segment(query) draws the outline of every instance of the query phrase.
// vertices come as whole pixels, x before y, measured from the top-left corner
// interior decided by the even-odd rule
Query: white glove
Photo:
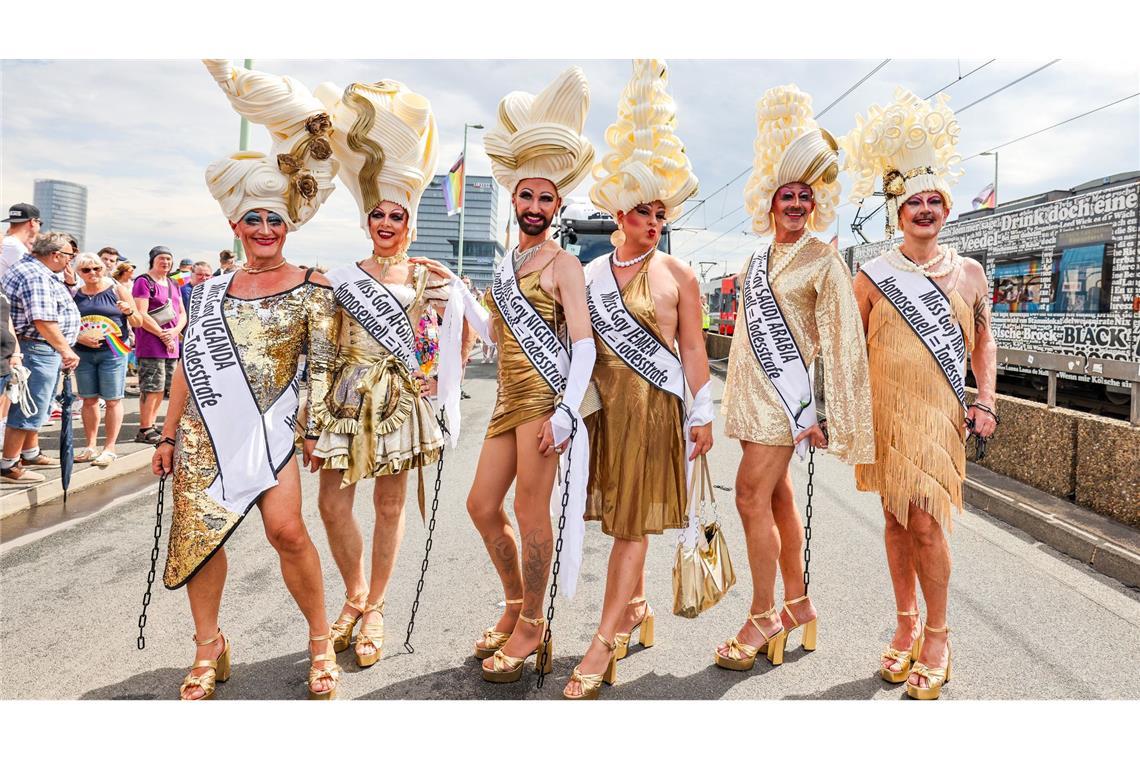
[[[571,345],[571,359],[567,384],[562,403],[577,415],[590,380],[596,357],[596,348],[594,340],[592,336],[575,342]],[[562,408],[556,408],[551,423],[555,446],[561,446],[570,435],[572,424],[570,416]]]
[[[490,330],[491,321],[489,312],[476,300],[471,292],[457,277],[453,277],[450,286],[453,290],[457,289],[462,294],[464,303],[463,316],[472,326],[482,340],[489,344],[493,344],[494,340]]]

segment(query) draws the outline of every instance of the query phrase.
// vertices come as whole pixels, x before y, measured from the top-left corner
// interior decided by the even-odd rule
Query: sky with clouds
[[[2,206],[32,199],[34,178],[76,181],[88,187],[87,249],[113,244],[137,263],[155,243],[168,245],[180,256],[215,259],[217,251],[231,244],[229,229],[202,178],[207,164],[237,149],[238,118],[202,64],[196,60],[58,61],[7,60],[2,63]],[[678,132],[709,200],[684,220],[674,236],[673,254],[695,261],[719,262],[731,272],[756,245],[741,205],[745,175],[714,196],[710,194],[751,166],[755,103],[766,88],[791,82],[813,95],[816,112],[824,110],[882,60],[698,60],[670,59],[670,88],[678,107]],[[855,113],[890,100],[894,87],[901,84],[924,98],[947,85],[951,109],[962,109],[960,153],[967,157],[1137,92],[1140,70],[1135,62],[1064,59],[974,106],[970,104],[1049,62],[1050,58],[892,60],[820,118],[821,124],[838,137],[853,127]],[[461,150],[464,122],[493,125],[499,99],[513,88],[537,92],[572,62],[583,67],[592,89],[587,134],[600,152],[620,94],[631,72],[629,60],[288,60],[256,59],[255,68],[296,78],[312,88],[328,80],[340,87],[354,81],[399,80],[430,98],[441,135],[439,171],[445,171]],[[1140,168],[1140,98],[1133,99],[1000,150],[1000,199],[1004,201]],[[341,186],[308,225],[290,237],[286,253],[297,263],[344,263],[364,257],[370,249],[350,194]],[[969,210],[971,198],[992,179],[993,159],[980,156],[964,163],[966,172],[956,189],[956,211]],[[469,172],[490,173],[479,132],[472,132]],[[841,208],[837,230],[842,246],[855,242],[849,227],[854,208]],[[268,150],[268,135],[257,125],[251,127],[251,149]],[[882,236],[882,214],[864,228],[872,240]],[[586,195],[585,183],[573,195]]]

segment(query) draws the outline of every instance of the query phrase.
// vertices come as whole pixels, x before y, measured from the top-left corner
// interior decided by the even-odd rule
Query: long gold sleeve
[[[815,313],[824,368],[824,387],[829,438],[828,451],[850,464],[874,462],[875,457],[870,386],[865,337],[850,275],[839,256],[831,253],[819,273]]]
[[[330,387],[336,352],[336,344],[340,321],[332,288],[312,284],[310,297],[306,301],[307,316],[308,362],[308,412],[305,435],[309,438],[317,438],[331,420],[326,401]]]

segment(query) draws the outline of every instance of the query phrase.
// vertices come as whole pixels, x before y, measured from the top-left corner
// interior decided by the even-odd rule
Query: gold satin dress
[[[879,492],[884,506],[906,528],[911,502],[934,517],[945,531],[952,531],[952,512],[962,510],[962,486],[965,475],[965,412],[933,356],[888,299],[880,297],[873,307],[868,324],[867,340],[877,457],[873,463],[855,466],[857,490]],[[968,353],[972,350],[975,337],[972,311],[955,289],[949,295],[954,315],[963,332]]]
[[[442,434],[430,402],[420,395],[416,382],[403,363],[381,345],[353,318],[338,307],[336,317],[337,351],[322,413],[318,415],[315,423],[320,435],[314,453],[324,459],[323,469],[343,470],[342,488],[361,479],[391,475],[437,462],[444,444]],[[415,265],[409,275],[409,282],[403,285],[384,284],[400,302],[416,330],[424,310],[446,302],[449,292],[447,280],[432,275],[423,265]]]
[[[597,356],[593,372],[602,400],[602,409],[585,419],[590,444],[590,475],[585,520],[601,520],[603,533],[616,538],[638,540],[644,536],[687,526],[687,493],[685,477],[685,450],[682,403],[675,396],[649,383],[617,356],[601,338],[595,335]],[[665,342],[656,318],[655,306],[649,286],[647,259],[638,273],[622,289],[622,297],[628,311],[661,342]]]
[[[506,323],[493,298],[488,298],[488,307],[492,317],[496,342],[499,349],[497,398],[485,438],[491,438],[511,431],[520,425],[552,413],[557,395],[528,359]],[[543,320],[553,329],[557,310],[557,323],[561,328],[565,325],[562,306],[541,287],[541,274],[544,268],[519,277],[519,289]]]
[[[874,461],[874,437],[872,427],[869,377],[862,323],[849,271],[832,247],[818,240],[807,244],[781,272],[790,244],[774,244],[768,270],[779,272],[771,288],[808,368],[819,355],[823,357],[825,409],[829,438],[828,451],[850,464]],[[725,415],[725,433],[731,438],[773,446],[790,446],[794,443],[789,420],[776,390],[756,359],[743,323],[733,332],[722,405]],[[746,277],[751,257],[742,269],[741,282]],[[739,308],[738,319],[744,320],[743,307]]]
[[[240,299],[226,295],[221,306],[224,315],[260,411],[265,412],[294,378],[298,367],[298,360],[307,342],[309,378],[308,393],[311,404],[323,396],[333,352],[333,324],[334,302],[331,288],[306,282],[290,290],[256,299]],[[195,404],[189,397],[179,422],[173,464],[173,510],[163,582],[168,589],[180,588],[224,543],[248,513],[233,513],[215,502],[205,491],[219,471],[206,426]]]

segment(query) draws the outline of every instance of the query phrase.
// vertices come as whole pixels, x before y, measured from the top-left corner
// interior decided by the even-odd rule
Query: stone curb
[[[148,446],[138,451],[123,455],[110,465],[104,468],[96,467],[86,467],[74,473],[69,488],[69,493],[74,494],[86,488],[149,466],[153,455],[153,449]],[[0,498],[0,519],[6,518],[12,515],[62,497],[64,492],[58,476],[31,487],[7,494]]]

